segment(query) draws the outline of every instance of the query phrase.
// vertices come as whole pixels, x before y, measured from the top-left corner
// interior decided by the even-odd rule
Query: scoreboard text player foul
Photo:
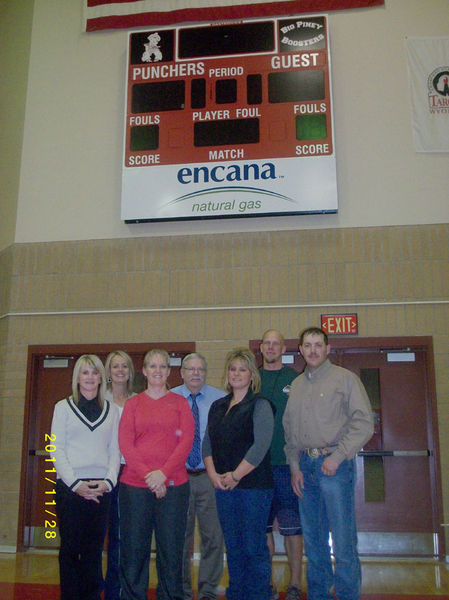
[[[330,61],[326,15],[321,15],[219,23],[204,25],[163,28],[129,34],[122,199],[122,219],[128,222],[163,220],[333,212],[338,208],[333,130]]]

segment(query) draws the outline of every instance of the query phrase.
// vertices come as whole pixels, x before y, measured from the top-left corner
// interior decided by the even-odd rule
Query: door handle
[[[358,456],[368,457],[373,456],[381,456],[379,457],[388,456],[416,457],[419,456],[430,456],[432,452],[428,449],[424,450],[389,450],[367,451],[359,451]]]
[[[30,456],[50,456],[50,454],[48,451],[42,450],[30,450],[29,453]]]

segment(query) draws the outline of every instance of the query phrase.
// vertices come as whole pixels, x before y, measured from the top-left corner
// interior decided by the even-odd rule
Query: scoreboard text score
[[[193,26],[162,28],[129,34],[122,199],[122,218],[128,222],[162,220],[331,212],[338,211],[331,94],[330,61],[326,15],[231,22]]]

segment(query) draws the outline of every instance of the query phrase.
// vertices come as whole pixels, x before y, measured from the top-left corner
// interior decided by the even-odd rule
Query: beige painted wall
[[[14,242],[15,238],[16,221],[20,174],[28,70],[34,0],[0,0],[0,84],[1,88],[0,101],[0,243],[0,249],[7,247]]]
[[[412,147],[407,70],[404,43],[405,36],[448,35],[447,0],[385,0],[385,6],[365,10],[337,11],[329,16],[331,42],[337,163],[340,210],[337,215],[239,219],[217,221],[126,225],[120,221],[121,167],[127,32],[119,31],[86,34],[82,32],[82,1],[60,2],[40,0],[35,7],[18,214],[15,242],[133,237],[137,236],[316,228],[330,228],[449,222],[449,207],[447,200],[447,154],[416,154]]]

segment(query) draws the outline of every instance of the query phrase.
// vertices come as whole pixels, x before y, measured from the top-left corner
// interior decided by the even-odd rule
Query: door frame
[[[335,337],[329,336],[329,344],[331,348],[331,355],[335,364],[340,364],[342,355],[346,352],[368,352],[376,350],[383,352],[413,351],[419,349],[424,351],[425,359],[426,379],[425,386],[426,390],[427,424],[427,431],[430,454],[429,461],[432,501],[432,516],[433,530],[437,536],[438,556],[442,561],[445,557],[445,534],[442,526],[443,518],[443,509],[439,434],[434,363],[433,340],[431,336],[374,337]],[[286,353],[292,354],[299,353],[297,338],[285,340]],[[250,347],[259,360],[261,356],[259,348],[261,340],[250,340]]]
[[[22,446],[21,470],[17,535],[17,551],[22,552],[30,546],[29,532],[25,529],[31,520],[31,515],[33,496],[32,484],[33,480],[33,469],[37,468],[32,446],[34,440],[33,430],[34,418],[37,408],[35,403],[39,361],[46,357],[51,358],[72,356],[76,358],[84,354],[107,354],[116,350],[121,349],[131,354],[144,354],[149,350],[156,348],[162,348],[168,352],[170,356],[185,355],[196,351],[196,342],[150,342],[146,343],[80,344],[66,344],[62,345],[50,344],[32,345],[28,346],[27,373]]]

